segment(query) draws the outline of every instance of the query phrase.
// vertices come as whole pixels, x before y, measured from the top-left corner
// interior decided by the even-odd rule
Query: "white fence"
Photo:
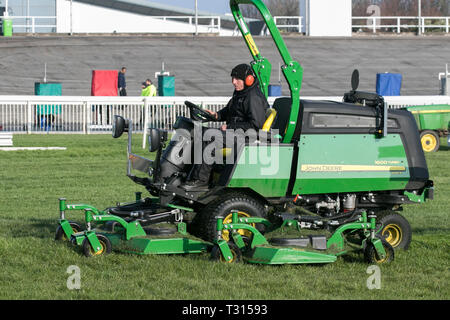
[[[102,133],[111,133],[113,116],[117,114],[132,120],[134,132],[142,132],[146,122],[148,127],[154,127],[172,130],[173,124],[178,116],[184,116],[189,117],[189,111],[183,102],[187,100],[211,110],[218,111],[226,105],[230,97],[96,97],[61,96],[0,96],[0,131],[19,133],[66,133],[81,134]],[[411,105],[438,104],[450,104],[450,96],[400,96],[396,97],[384,97],[390,108],[399,108]],[[337,97],[303,97],[301,99],[342,101],[342,96]],[[269,97],[269,104],[273,103],[276,97]]]
[[[57,16],[0,16],[0,21],[5,18],[13,21],[13,33],[37,33],[41,32],[52,33],[57,31]],[[197,16],[197,26],[204,28],[198,30],[198,32],[209,33],[220,33],[222,29],[220,16]],[[298,16],[274,16],[274,21],[278,28],[288,30],[293,29],[299,32],[302,32],[302,17]],[[155,19],[159,19],[163,21],[170,21],[185,22],[191,27],[195,25],[195,16],[149,16],[149,18]],[[187,32],[185,28],[181,27],[179,33]],[[265,27],[263,34],[269,34]],[[240,32],[233,32],[233,35],[240,35]],[[238,30],[236,26],[235,31]]]
[[[438,31],[448,33],[450,32],[450,17],[447,16],[439,17],[389,16],[352,16],[352,25],[353,31],[371,31],[374,33],[381,31],[389,31],[399,33],[403,31],[413,31],[420,28],[421,33],[425,33],[429,31]],[[6,17],[0,16],[0,19],[5,18],[13,20],[13,32],[25,32],[32,33],[53,31],[49,32],[56,32],[57,22],[57,16],[10,16]],[[304,32],[302,25],[302,16],[274,16],[274,22],[280,30],[294,30],[299,33]],[[207,26],[207,33],[220,33],[221,29],[221,16],[198,16],[198,22],[200,26]],[[191,26],[195,23],[195,16],[149,16],[149,17],[164,20],[172,20],[184,22]],[[269,35],[268,31],[265,27],[260,35]],[[232,35],[240,35],[236,26]],[[180,34],[184,31],[180,29]]]
[[[422,34],[428,31],[437,31],[449,33],[450,27],[450,17],[425,17],[403,16],[372,16],[368,17],[360,16],[354,16],[352,19],[352,29],[359,29],[363,31],[366,29],[371,30],[374,34],[378,31],[390,31],[400,33],[403,31],[407,31],[411,32],[419,28]]]
[[[56,32],[56,28],[57,26],[56,22],[57,16],[7,16],[9,17],[0,16],[0,19],[7,19],[12,20],[13,32],[19,32],[32,33],[43,32],[47,33],[52,32]]]

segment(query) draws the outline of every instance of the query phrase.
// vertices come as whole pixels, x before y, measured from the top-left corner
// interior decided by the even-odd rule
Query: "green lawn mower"
[[[239,4],[252,4],[260,11],[284,63],[281,69],[290,89],[290,97],[278,97],[269,111],[263,129],[269,138],[238,141],[234,147],[235,161],[215,164],[208,189],[186,191],[182,186],[191,167],[187,162],[180,163],[179,158],[192,159],[197,142],[195,133],[207,122],[214,120],[202,108],[188,101],[189,117],[178,117],[174,125],[175,132],[168,142],[168,132],[152,127],[148,132],[149,152],[157,152],[153,161],[132,151],[132,121],[118,115],[114,116],[113,137],[118,138],[126,131],[128,135],[127,164],[127,176],[147,190],[151,196],[102,210],[86,205],[67,204],[64,198],[60,200],[61,217],[56,235],[56,239],[69,239],[83,247],[86,255],[98,255],[116,248],[135,253],[190,253],[211,251],[213,256],[222,261],[231,262],[242,256],[249,262],[262,263],[322,263],[335,261],[337,257],[352,249],[363,250],[368,261],[386,262],[393,259],[393,249],[407,249],[411,241],[411,228],[408,222],[400,213],[404,204],[422,203],[433,198],[433,183],[430,178],[416,123],[411,113],[405,110],[388,110],[383,97],[373,93],[358,91],[358,72],[352,74],[352,89],[344,95],[342,102],[308,100],[300,99],[303,68],[292,59],[268,10],[261,0],[230,0],[230,8],[253,58],[251,65],[258,79],[263,93],[267,96],[272,64],[261,56],[239,9]],[[65,218],[67,210],[85,210],[86,230]],[[91,223],[104,225],[104,231],[93,230]],[[294,232],[286,237],[286,227],[294,227]],[[157,228],[161,223],[173,225],[174,228]],[[314,233],[305,236],[305,231]]]

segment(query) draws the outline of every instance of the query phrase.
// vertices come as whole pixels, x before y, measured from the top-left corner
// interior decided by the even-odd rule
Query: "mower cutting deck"
[[[138,254],[172,254],[201,253],[210,250],[212,244],[189,236],[186,231],[186,224],[182,221],[184,208],[170,208],[167,212],[154,213],[152,205],[148,206],[138,197],[135,203],[130,203],[113,209],[117,210],[122,208],[122,212],[126,217],[110,214],[111,208],[102,211],[92,206],[83,204],[67,204],[64,198],[59,199],[60,213],[59,225],[55,235],[55,240],[69,239],[72,243],[82,246],[83,252],[87,257],[111,253],[112,249],[124,252]],[[84,211],[87,229],[83,232],[78,225],[66,219],[66,211],[74,211],[72,210]],[[152,227],[163,221],[173,223],[176,229],[166,228],[144,228],[143,224],[153,223]],[[92,229],[92,223],[96,224],[100,228]]]

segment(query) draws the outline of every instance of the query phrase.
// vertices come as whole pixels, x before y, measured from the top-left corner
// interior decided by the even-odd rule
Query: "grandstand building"
[[[166,5],[148,0],[42,0],[38,1],[24,0],[0,0],[0,15],[13,20],[13,33],[98,34],[135,34],[139,33],[162,34],[212,34],[222,36],[229,36],[238,34],[234,20],[231,14],[225,15],[200,11],[196,14],[195,10]],[[299,0],[300,6],[299,16],[295,17],[288,23],[284,20],[279,24],[288,24],[296,27],[295,32],[312,36],[351,36],[351,0]],[[253,34],[264,34],[263,24],[249,19],[250,29]],[[227,2],[229,0],[214,0]]]

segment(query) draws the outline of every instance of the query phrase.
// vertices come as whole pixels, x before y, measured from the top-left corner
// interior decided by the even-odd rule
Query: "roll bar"
[[[255,43],[238,5],[243,4],[254,5],[260,13],[282,58],[284,64],[281,66],[281,70],[289,86],[291,98],[291,110],[288,123],[284,137],[282,142],[287,143],[291,142],[296,126],[298,117],[300,102],[300,92],[302,83],[303,69],[300,64],[292,59],[281,35],[268,9],[262,0],[230,0],[230,9],[248,48],[253,58],[252,67],[260,83],[263,94],[267,97],[272,67],[270,63],[266,58],[262,57]]]

